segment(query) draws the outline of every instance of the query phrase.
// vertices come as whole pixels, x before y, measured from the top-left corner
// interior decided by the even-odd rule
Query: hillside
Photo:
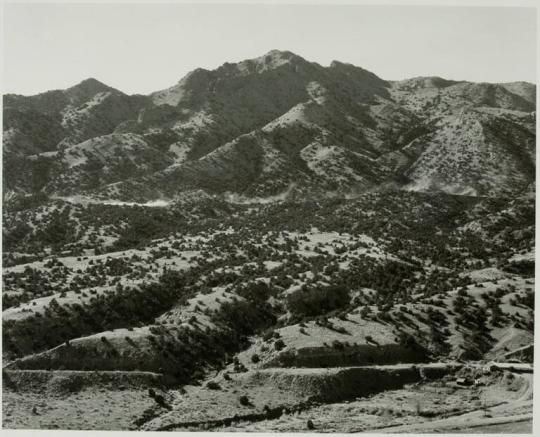
[[[535,108],[535,85],[521,82],[498,84],[460,82],[430,77],[388,82],[359,67],[334,61],[326,68],[292,53],[274,50],[258,58],[235,63],[226,63],[215,70],[196,69],[170,88],[144,96],[128,96],[93,79],[89,79],[69,89],[28,96],[4,95],[4,159],[7,164],[4,174],[5,195],[13,196],[42,192],[50,196],[83,194],[104,199],[148,201],[160,198],[172,199],[183,191],[202,189],[209,193],[233,193],[251,197],[262,197],[280,194],[293,184],[302,193],[362,192],[389,186],[418,191],[435,191],[486,196],[513,195],[522,191],[534,180]],[[56,157],[74,148],[83,148],[91,155],[95,155],[86,142],[104,143],[114,135],[135,135],[157,152],[148,167],[127,151],[125,168],[111,180],[109,168],[95,159],[75,161],[75,165],[61,166]],[[71,178],[79,183],[65,182]]]
[[[361,68],[335,61],[323,67],[290,52],[272,51],[258,58],[225,64],[214,70],[196,69],[170,87],[147,96],[127,95],[92,78],[66,90],[51,91],[35,96],[4,95],[4,174],[2,312],[3,426],[8,428],[138,430],[375,432],[412,431],[531,429],[534,337],[535,244],[535,86],[522,82],[497,84],[471,83],[429,76],[389,82]]]
[[[57,200],[29,208],[22,205],[6,216],[4,240],[3,335],[4,372],[17,389],[6,388],[7,406],[32,399],[34,391],[27,375],[36,374],[56,406],[42,416],[40,426],[51,427],[58,423],[56,409],[87,402],[109,391],[119,402],[110,410],[116,426],[90,411],[81,414],[91,426],[152,429],[213,428],[231,425],[235,416],[249,428],[260,420],[274,420],[267,425],[284,429],[304,429],[306,423],[288,424],[283,412],[297,409],[310,416],[330,404],[360,397],[358,408],[366,408],[372,395],[386,406],[394,396],[416,397],[409,385],[427,380],[450,391],[461,372],[478,372],[464,364],[526,358],[533,341],[534,291],[534,199],[524,197],[513,200],[391,191],[361,195],[355,199],[340,198],[251,204],[233,203],[195,193],[169,205],[99,204],[81,199]],[[431,412],[436,417],[463,413],[468,391],[457,392],[446,407]],[[486,376],[485,396],[493,396],[487,404],[495,406],[501,378],[512,378],[504,373],[493,372]],[[409,399],[392,423],[415,423],[422,419]],[[32,423],[32,416],[15,414],[18,426]],[[157,375],[146,378],[140,387],[129,382],[140,375]],[[126,416],[126,395],[138,406]],[[150,388],[160,394],[155,402],[144,392]],[[72,428],[78,424],[61,419],[62,426]],[[214,409],[209,406],[217,401],[227,408]],[[371,426],[383,426],[375,417]],[[104,389],[102,379],[110,380]]]

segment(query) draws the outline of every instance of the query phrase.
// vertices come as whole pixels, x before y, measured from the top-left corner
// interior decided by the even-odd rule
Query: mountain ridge
[[[360,67],[336,61],[325,67],[287,51],[273,50],[259,57],[222,65],[214,70],[195,69],[170,87],[145,95],[127,95],[91,77],[65,90],[55,90],[32,96],[4,95],[4,158],[11,168],[4,177],[4,185],[10,193],[28,194],[37,190],[53,195],[85,194],[102,198],[119,196],[124,200],[133,200],[136,191],[159,192],[170,199],[183,191],[203,188],[215,193],[230,192],[250,196],[271,196],[293,184],[302,192],[344,191],[351,192],[395,184],[398,188],[425,191],[431,190],[487,196],[508,196],[525,189],[534,179],[535,108],[536,86],[525,82],[497,84],[456,81],[430,76],[389,82]],[[107,161],[100,158],[92,148],[86,148],[87,159],[81,160],[74,180],[94,180],[93,184],[74,185],[65,175],[68,168],[55,158],[62,150],[101,136],[112,144],[124,134],[131,134],[134,141],[159,151],[161,162],[149,165],[126,156],[135,167],[111,189]],[[47,168],[40,183],[30,186],[28,180],[36,166]],[[238,152],[239,142],[244,144],[243,153]],[[238,169],[252,169],[244,176]]]
[[[456,80],[446,79],[436,75],[429,75],[427,76],[417,76],[401,79],[386,80],[392,83],[416,80],[421,80],[425,79],[456,83],[473,83],[482,84],[515,85],[523,84],[526,86],[536,87],[536,84],[528,81],[492,82],[477,82],[465,80]],[[185,78],[197,72],[210,72],[219,69],[225,65],[236,64],[257,60],[273,54],[288,54],[306,61],[302,57],[288,50],[271,49],[266,53],[261,56],[254,58],[249,58],[235,62],[226,62],[213,70],[200,67],[193,69],[180,78],[177,83],[181,82]],[[107,88],[114,88],[91,76],[85,79],[82,79],[77,83],[65,89],[57,88],[35,94],[5,93],[4,98],[9,96],[24,97],[35,97],[39,95],[56,91],[66,91],[77,87],[87,83],[95,83]],[[336,60],[332,60],[329,65],[325,67],[313,62],[323,68],[331,68],[333,64],[349,65],[372,74],[374,74],[352,63]],[[117,89],[115,89],[123,94],[132,96],[145,95],[149,96],[159,91],[154,91],[147,94],[139,93],[135,93],[129,94]]]

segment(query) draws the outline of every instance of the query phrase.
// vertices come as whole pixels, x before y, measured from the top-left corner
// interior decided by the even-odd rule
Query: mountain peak
[[[98,80],[92,77],[90,77],[86,79],[81,81],[78,85],[81,86],[81,85],[88,86],[107,86]]]
[[[289,61],[295,61],[308,62],[304,58],[290,51],[273,49],[257,59],[262,60],[266,62],[275,62],[276,60]]]
[[[242,61],[235,65],[243,74],[256,73],[260,73],[266,71],[275,69],[288,64],[294,64],[307,63],[307,61],[301,57],[289,51],[284,51],[273,49],[259,57]]]
[[[295,57],[300,58],[300,56],[295,54],[292,52],[285,50],[283,50],[273,49],[263,55],[262,57],[270,57],[277,58],[275,57],[284,58],[290,58]]]
[[[68,92],[79,91],[87,93],[95,93],[114,90],[114,89],[94,78],[90,77],[71,87],[66,90]]]
[[[122,93],[114,88],[108,86],[94,78],[88,78],[73,86],[65,90],[64,93],[72,104],[79,104],[88,100],[95,96],[97,94],[105,92],[109,92]]]

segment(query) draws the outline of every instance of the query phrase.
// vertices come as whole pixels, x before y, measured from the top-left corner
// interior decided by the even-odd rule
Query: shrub
[[[334,285],[332,286],[315,288],[304,290],[299,290],[289,295],[287,301],[288,307],[292,314],[299,316],[306,316],[311,317],[325,314],[329,312],[343,307],[348,305],[350,299],[347,289],[341,286]]]
[[[285,346],[285,344],[282,339],[278,339],[274,344],[274,348],[278,351],[282,350]]]
[[[332,347],[335,349],[342,350],[344,349],[344,344],[342,343],[338,340],[334,340],[332,343]]]
[[[214,321],[221,323],[229,327],[239,336],[246,335],[250,335],[275,323],[275,317],[272,313],[269,304],[255,304],[249,301],[239,301],[234,303],[228,302],[224,303],[214,318]]]
[[[206,385],[208,389],[213,390],[220,390],[221,388],[219,384],[217,382],[213,381],[208,381]]]
[[[273,337],[273,331],[267,331],[262,337],[264,342],[265,341],[270,341]]]
[[[165,400],[165,399],[162,395],[158,394],[153,398],[157,404],[166,409],[171,410],[172,408]]]

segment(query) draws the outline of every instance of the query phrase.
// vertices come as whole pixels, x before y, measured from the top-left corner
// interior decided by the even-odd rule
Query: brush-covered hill
[[[250,197],[266,197],[290,191],[290,186],[303,193],[359,192],[391,186],[418,191],[436,191],[487,196],[511,195],[523,191],[534,180],[535,108],[535,86],[524,82],[497,84],[473,83],[428,77],[389,82],[362,68],[334,61],[327,68],[287,51],[274,50],[258,58],[223,65],[215,70],[196,69],[171,87],[145,96],[128,96],[91,78],[69,89],[52,91],[34,96],[4,95],[4,194],[85,195],[91,197],[122,200],[150,200],[174,197],[183,192],[201,189],[209,193],[232,193]]]
[[[493,412],[493,420],[532,420],[530,375],[534,336],[535,172],[535,86],[527,83],[478,84],[432,77],[389,82],[357,66],[336,62],[324,67],[289,52],[273,51],[257,59],[225,64],[213,71],[197,69],[169,88],[146,96],[129,96],[91,79],[71,88],[32,96],[4,96],[4,175],[2,309],[3,399],[4,425],[13,427],[172,430],[188,429],[305,430],[354,432],[444,420]]]

